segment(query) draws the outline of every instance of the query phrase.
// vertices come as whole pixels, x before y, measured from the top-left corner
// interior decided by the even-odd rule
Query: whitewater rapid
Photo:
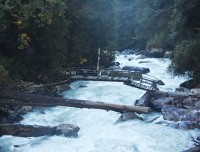
[[[121,114],[114,112],[101,110],[83,109],[60,107],[55,107],[53,108],[47,108],[43,110],[40,109],[25,115],[24,120],[19,123],[23,124],[36,125],[54,126],[65,123],[75,124],[80,127],[79,135],[78,138],[68,138],[61,136],[55,136],[47,137],[47,136],[35,138],[27,138],[8,136],[2,136],[0,139],[0,151],[5,152],[178,152],[192,145],[191,137],[195,137],[200,130],[191,130],[187,131],[174,129],[166,126],[152,123],[146,123],[144,122],[161,115],[158,113],[153,113],[149,115],[141,115],[145,121],[133,120],[117,124],[114,124]],[[102,82],[82,81],[78,81],[71,84],[72,89],[63,93],[65,98],[84,99],[121,104],[133,105],[136,99],[139,99],[144,93],[144,91],[124,85],[123,83],[113,82]],[[166,85],[158,88],[161,90],[172,91],[182,82],[188,78],[178,77],[173,77],[168,73],[166,71],[170,61],[167,59],[144,59],[134,60],[138,57],[134,55],[119,55],[116,60],[123,66],[127,65],[134,66],[149,67],[151,72],[148,74],[155,76],[163,81]],[[140,61],[148,61],[148,63],[139,64]],[[88,87],[81,88],[78,86],[84,85]],[[21,145],[16,149],[14,145]],[[133,58],[133,61],[128,61],[129,58]]]

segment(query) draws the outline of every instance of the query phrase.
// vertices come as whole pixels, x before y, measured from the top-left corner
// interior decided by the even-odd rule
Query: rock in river
[[[167,106],[163,107],[161,111],[162,111],[163,118],[166,120],[175,121],[195,121],[200,123],[200,111],[198,110],[193,110],[180,108],[173,106]]]
[[[136,119],[142,120],[143,122],[143,118],[137,115],[136,113],[132,112],[127,112],[123,113],[115,123],[115,124],[125,121]]]
[[[130,71],[139,72],[143,74],[147,74],[146,73],[150,72],[150,70],[151,69],[142,67],[130,66],[124,66],[122,69],[122,70],[126,70]]]

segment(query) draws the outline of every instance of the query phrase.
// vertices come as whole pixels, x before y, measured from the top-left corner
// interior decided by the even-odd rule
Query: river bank
[[[12,79],[8,77],[0,80],[0,89],[4,90],[8,90],[12,91],[12,90],[21,92],[26,93],[38,95],[43,95],[55,97],[56,96],[60,96],[60,93],[69,89],[70,89],[70,87],[67,83],[55,84],[54,86],[54,83],[48,84],[37,84],[33,82],[27,82],[20,80],[12,80]],[[34,107],[30,106],[14,106],[7,105],[3,106],[0,106],[0,123],[17,123],[21,121],[23,119],[22,116],[23,115],[34,110]]]

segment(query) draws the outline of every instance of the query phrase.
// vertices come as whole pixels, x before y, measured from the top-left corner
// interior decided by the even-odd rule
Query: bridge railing
[[[139,83],[143,83],[151,85],[157,85],[155,84],[163,85],[164,83],[160,80],[153,76],[148,75],[137,72],[125,70],[120,70],[122,69],[116,70],[110,69],[108,68],[100,67],[100,69],[101,70],[97,71],[96,67],[72,67],[74,68],[69,68],[66,73],[68,75],[74,75],[91,76],[107,76],[111,78],[112,79],[122,77],[132,81],[137,80],[141,82]]]

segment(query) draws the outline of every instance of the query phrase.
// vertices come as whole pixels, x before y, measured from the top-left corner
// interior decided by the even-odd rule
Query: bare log
[[[52,87],[58,85],[66,84],[69,83],[70,80],[68,78],[67,80],[56,82],[44,85],[47,87]]]
[[[24,137],[36,137],[43,136],[48,135],[46,136],[59,135],[64,135],[68,137],[76,137],[78,136],[78,132],[80,129],[78,126],[69,124],[64,124],[57,126],[53,127],[45,126],[29,125],[15,124],[0,124],[0,136],[4,135],[8,135]]]
[[[0,100],[0,104],[3,105],[17,105],[36,106],[63,106],[81,108],[87,108],[98,109],[109,110],[122,113],[127,112],[147,113],[148,113],[152,110],[148,107],[135,106],[123,105],[114,104],[102,102],[95,102],[87,100],[67,99],[62,98],[58,97],[53,97],[38,95],[34,95],[30,94],[22,93],[18,91],[14,91],[0,90],[0,98],[4,98]],[[3,99],[12,99],[10,100],[3,100]]]

